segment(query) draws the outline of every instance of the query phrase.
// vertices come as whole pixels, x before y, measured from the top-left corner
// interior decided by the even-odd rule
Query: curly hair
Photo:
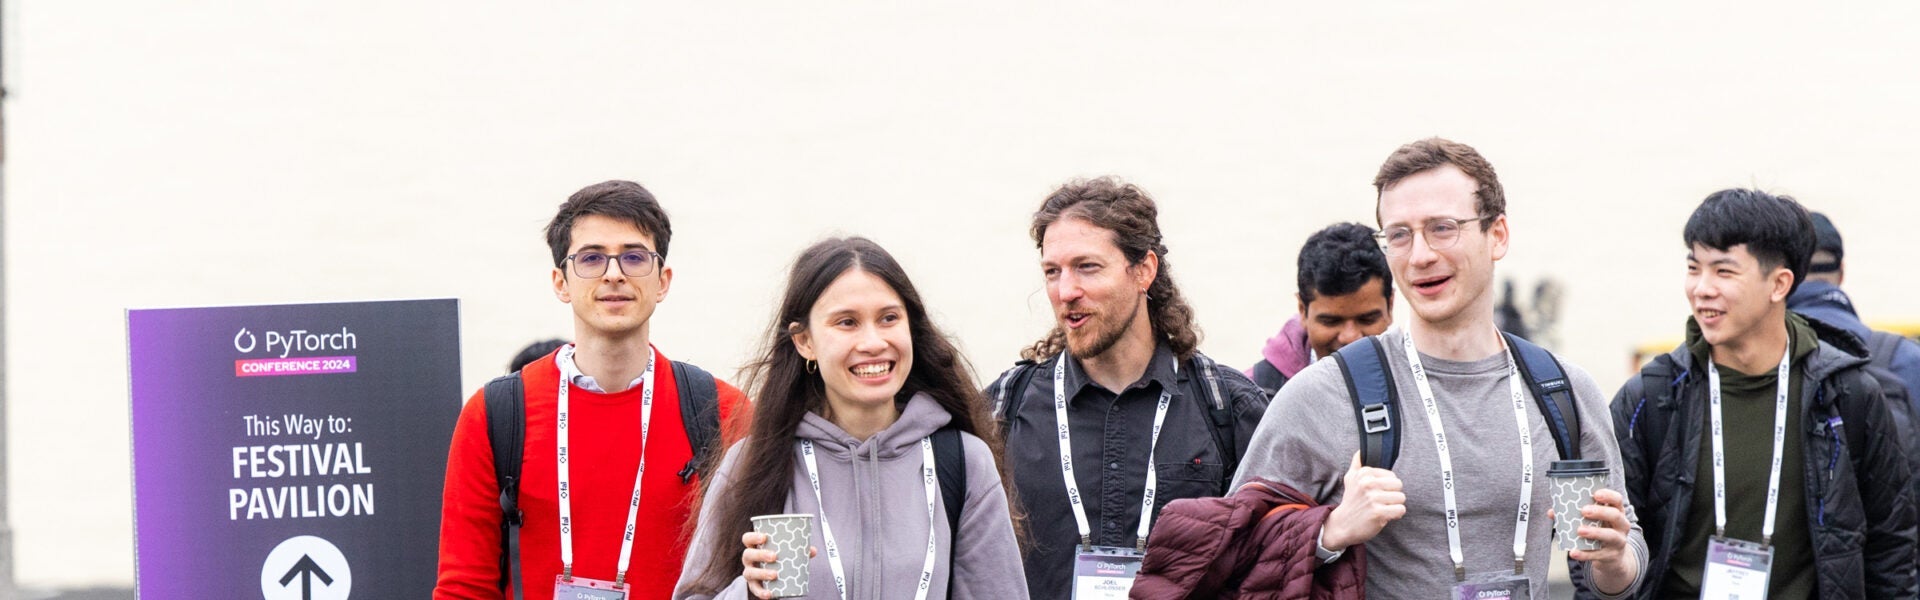
[[[1374,229],[1358,223],[1339,223],[1320,230],[1308,238],[1297,258],[1297,285],[1300,302],[1309,304],[1323,296],[1340,296],[1353,293],[1373,279],[1381,279],[1383,292],[1390,304],[1392,299],[1393,277],[1384,253],[1373,236]]]
[[[1110,176],[1070,181],[1051,193],[1033,215],[1030,234],[1037,248],[1042,247],[1048,227],[1063,220],[1077,219],[1110,232],[1113,242],[1131,266],[1139,266],[1150,252],[1158,257],[1158,271],[1147,292],[1149,321],[1156,339],[1165,342],[1180,360],[1190,360],[1202,337],[1193,311],[1174,282],[1161,231],[1157,223],[1157,206],[1149,195],[1138,187]],[[1022,358],[1039,361],[1060,353],[1066,346],[1065,332],[1057,323],[1048,334],[1022,352]]]

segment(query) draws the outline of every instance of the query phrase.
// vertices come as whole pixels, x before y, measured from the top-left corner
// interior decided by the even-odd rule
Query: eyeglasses
[[[1428,247],[1434,250],[1443,250],[1453,247],[1459,240],[1463,225],[1492,218],[1492,216],[1484,215],[1468,219],[1438,218],[1427,221],[1420,230]],[[1373,235],[1382,249],[1388,255],[1397,256],[1407,253],[1412,247],[1415,236],[1415,229],[1403,226],[1389,228]]]
[[[610,255],[596,251],[586,251],[567,256],[566,260],[573,262],[573,273],[582,278],[597,278],[606,274],[610,260],[616,256],[622,273],[629,277],[641,277],[653,274],[655,259],[665,260],[658,253],[643,249],[634,249],[615,255]]]

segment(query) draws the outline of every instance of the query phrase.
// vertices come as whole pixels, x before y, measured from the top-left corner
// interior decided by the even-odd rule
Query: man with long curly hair
[[[1076,565],[1094,569],[1139,562],[1153,517],[1172,499],[1221,496],[1267,405],[1260,388],[1237,371],[1216,364],[1196,351],[1200,335],[1193,314],[1173,280],[1153,200],[1137,187],[1109,178],[1070,182],[1053,192],[1034,215],[1031,228],[1056,323],[1047,336],[1022,353],[1025,360],[988,387],[1006,432],[1007,456],[1022,457],[1012,473],[1030,525],[1031,545],[1024,563],[1030,595],[1035,598],[1064,598],[1074,591]],[[1131,584],[1131,571],[1108,579],[1112,585]]]

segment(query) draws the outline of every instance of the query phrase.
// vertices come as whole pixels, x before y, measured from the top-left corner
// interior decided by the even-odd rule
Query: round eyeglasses
[[[1406,254],[1412,247],[1416,233],[1423,237],[1428,247],[1434,250],[1443,250],[1453,247],[1460,239],[1463,225],[1492,217],[1483,215],[1469,219],[1439,218],[1428,220],[1417,232],[1413,229],[1405,226],[1397,226],[1373,235],[1386,255],[1395,256]]]
[[[653,274],[655,259],[665,260],[658,253],[643,249],[633,249],[614,255],[596,251],[586,251],[567,256],[566,260],[572,262],[574,274],[582,278],[597,278],[606,274],[610,263],[616,258],[620,266],[620,272],[629,277],[641,277]]]

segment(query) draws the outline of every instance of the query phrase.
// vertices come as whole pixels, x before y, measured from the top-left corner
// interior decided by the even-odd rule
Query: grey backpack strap
[[[1193,379],[1201,382],[1201,391],[1212,425],[1211,429],[1216,446],[1221,455],[1227,481],[1223,483],[1222,492],[1237,471],[1239,456],[1237,451],[1231,402],[1221,394],[1216,363],[1203,354],[1195,352],[1192,360],[1197,376]]]
[[[1891,362],[1897,352],[1899,346],[1906,338],[1890,332],[1875,330],[1870,332],[1867,342],[1870,361],[1876,365],[1886,368],[1891,366]]]

